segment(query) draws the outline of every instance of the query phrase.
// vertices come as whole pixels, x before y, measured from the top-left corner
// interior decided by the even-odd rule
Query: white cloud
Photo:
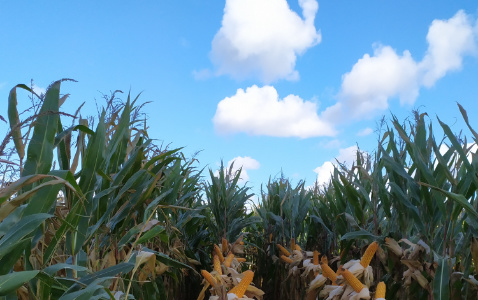
[[[369,135],[373,133],[373,129],[369,127],[365,128],[361,130],[357,133],[357,136],[365,136]]]
[[[314,169],[314,172],[317,173],[317,184],[322,185],[328,184],[332,176],[334,170],[334,166],[337,166],[337,161],[345,164],[349,168],[356,159],[356,153],[359,147],[355,146],[351,146],[351,147],[339,149],[339,153],[334,160],[324,162],[322,165]]]
[[[213,121],[216,131],[220,134],[230,134],[240,132],[244,132],[251,135],[264,135],[280,137],[296,137],[305,138],[317,136],[332,136],[336,133],[333,127],[328,123],[319,118],[317,111],[318,108],[316,103],[302,100],[300,97],[292,94],[287,96],[283,99],[279,99],[278,94],[274,87],[270,86],[259,87],[255,85],[244,90],[239,88],[233,97],[227,97],[218,103],[217,109]]]
[[[446,75],[447,72],[461,69],[464,55],[476,54],[476,43],[478,35],[478,24],[467,15],[461,9],[451,19],[445,20],[434,20],[430,27],[426,38],[429,45],[426,55],[420,64],[420,68],[424,70],[423,80],[423,85],[427,87],[433,86],[436,81]],[[475,23],[475,27],[473,29],[473,23]]]
[[[260,163],[256,160],[250,157],[246,156],[244,157],[238,156],[229,161],[227,165],[229,170],[230,167],[233,163],[233,170],[232,168],[233,173],[237,172],[238,170],[242,168],[240,178],[243,181],[247,181],[249,180],[249,176],[247,172],[247,170],[256,170],[260,168]]]
[[[38,86],[34,84],[32,86],[33,91],[38,95],[40,96],[41,95],[46,93],[46,89]]]
[[[432,87],[437,80],[445,76],[448,72],[460,69],[465,55],[475,54],[478,35],[478,24],[462,11],[458,11],[453,17],[447,20],[434,20],[430,26],[427,36],[428,48],[422,61],[418,62],[413,59],[409,51],[404,51],[400,56],[391,46],[376,45],[373,56],[366,54],[353,66],[351,71],[343,75],[341,90],[338,95],[339,101],[334,105],[326,109],[323,113],[323,117],[330,122],[350,119],[350,117],[357,119],[364,119],[372,117],[376,112],[383,111],[388,108],[390,98],[398,97],[401,104],[413,104],[418,96],[420,87]]]
[[[315,16],[318,10],[318,4],[316,0],[299,0],[299,4],[302,9],[303,18],[291,10],[286,0],[227,0],[222,21],[222,26],[216,34],[212,42],[212,50],[210,54],[211,59],[216,66],[218,75],[228,74],[237,79],[243,79],[250,76],[258,78],[267,83],[280,79],[297,80],[299,75],[295,68],[297,56],[304,53],[307,49],[321,42],[321,35],[314,25]]]

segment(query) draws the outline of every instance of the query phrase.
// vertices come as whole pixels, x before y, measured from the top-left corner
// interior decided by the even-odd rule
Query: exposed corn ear
[[[222,275],[222,269],[220,263],[220,261],[218,255],[214,255],[213,262],[214,266],[214,270],[218,273],[220,274],[218,275]]]
[[[278,244],[277,245],[277,246],[282,254],[286,256],[290,256],[290,252],[285,248],[282,245]]]
[[[237,286],[236,286],[229,291],[228,294],[235,294],[238,298],[242,298],[243,297],[245,292],[252,281],[254,276],[254,272],[250,270],[248,270],[243,273],[244,276]]]
[[[347,282],[354,290],[355,292],[360,293],[360,292],[364,287],[364,285],[347,269],[342,268],[342,272],[341,274]]]
[[[314,265],[318,265],[319,263],[319,256],[320,254],[316,249],[313,253],[313,263]]]
[[[240,245],[244,245],[244,242],[242,241],[239,242]]]
[[[246,262],[246,258],[236,258],[238,262],[243,263],[241,262]]]
[[[364,268],[368,267],[372,259],[376,252],[378,247],[378,243],[376,242],[372,242],[367,248],[360,262],[360,263]]]
[[[386,286],[384,282],[379,282],[377,286],[376,293],[375,292],[375,297],[376,299],[381,298],[385,298],[386,290]]]
[[[322,270],[322,274],[325,278],[326,277],[331,280],[334,285],[335,283],[337,278],[337,274],[326,264],[322,263],[321,266]]]
[[[221,263],[225,262],[224,261],[224,257],[221,250],[218,245],[214,245],[214,250],[216,253],[216,254],[219,258]]]
[[[231,264],[233,259],[234,259],[234,255],[232,252],[228,254],[224,262],[224,264],[226,267],[230,267]]]
[[[208,282],[213,286],[217,285],[217,282],[216,281],[209,272],[205,270],[201,270],[201,273],[202,275],[206,280]]]
[[[291,259],[288,257],[284,255],[280,255],[282,256],[280,258],[285,262],[291,264],[293,262],[292,259]]]
[[[222,252],[225,253],[227,252],[228,248],[228,243],[226,239],[224,238],[222,238]]]
[[[295,250],[296,242],[295,244],[295,239],[293,238],[291,238],[290,247],[292,251]]]
[[[269,238],[269,245],[272,241],[272,237],[273,237],[272,233],[270,233]]]
[[[293,250],[302,251],[301,247],[297,244],[295,244],[295,249]]]

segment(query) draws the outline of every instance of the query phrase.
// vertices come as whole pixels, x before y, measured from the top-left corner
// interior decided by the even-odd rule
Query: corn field
[[[84,119],[76,112],[64,112],[61,107],[69,95],[60,93],[62,79],[51,84],[44,95],[37,95],[26,85],[17,85],[11,89],[8,100],[8,116],[0,116],[7,128],[0,150],[0,299],[291,299],[478,299],[477,265],[478,261],[478,217],[476,195],[478,184],[477,132],[473,129],[465,108],[457,104],[472,140],[453,132],[447,124],[437,120],[443,136],[436,136],[429,115],[416,111],[410,120],[401,121],[393,116],[390,122],[382,124],[374,153],[357,152],[354,164],[349,167],[342,165],[335,169],[328,185],[310,188],[302,181],[294,184],[286,178],[271,179],[262,187],[258,203],[253,202],[251,187],[240,183],[240,173],[221,165],[219,171],[198,169],[198,159],[186,157],[180,148],[164,147],[156,144],[141,113],[139,98],[128,95],[126,101],[119,101],[113,93],[97,117]],[[28,116],[19,112],[17,102],[26,100],[29,94],[36,101]]]

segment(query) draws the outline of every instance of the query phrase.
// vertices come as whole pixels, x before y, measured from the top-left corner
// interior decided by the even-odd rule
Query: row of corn
[[[242,236],[231,245],[224,237],[222,240],[221,247],[217,245],[214,246],[212,271],[202,270],[201,273],[204,278],[204,286],[197,300],[203,300],[206,292],[209,288],[210,295],[209,300],[227,300],[250,299],[262,299],[264,292],[251,284],[255,273],[249,269],[241,273],[242,264],[247,264],[246,259],[236,256],[244,253]]]

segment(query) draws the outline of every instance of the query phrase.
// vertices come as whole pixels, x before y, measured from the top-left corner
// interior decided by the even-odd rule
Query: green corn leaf
[[[59,101],[60,85],[61,81],[57,81],[52,84],[46,92],[45,99],[36,119],[32,137],[29,144],[27,152],[27,157],[22,174],[24,176],[35,174],[45,174],[49,172],[52,164],[53,156],[54,142],[58,124],[59,116],[58,112],[59,108]]]
[[[433,299],[438,300],[446,300],[450,299],[449,282],[450,278],[449,274],[449,270],[448,259],[444,258],[438,258],[438,265],[433,282]]]
[[[0,296],[5,296],[10,293],[14,291],[20,287],[25,283],[34,278],[40,271],[23,271],[21,272],[16,272],[5,275],[0,276]]]
[[[21,160],[22,160],[25,154],[24,146],[21,131],[19,116],[17,109],[17,98],[16,89],[21,88],[31,92],[30,88],[23,84],[19,84],[13,88],[10,92],[8,102],[8,115],[10,126],[11,131],[12,129],[12,136],[16,150]]]
[[[12,250],[20,244],[24,238],[38,228],[44,221],[52,216],[48,214],[40,213],[38,214],[32,215],[27,218],[22,219],[15,224],[10,229],[0,240],[0,258],[1,258],[8,254]]]

